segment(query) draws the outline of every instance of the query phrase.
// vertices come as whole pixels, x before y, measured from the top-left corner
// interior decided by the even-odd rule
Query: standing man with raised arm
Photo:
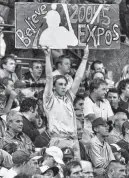
[[[73,105],[73,102],[77,92],[85,71],[88,58],[89,52],[88,46],[87,46],[84,53],[84,56],[80,65],[78,69],[74,80],[72,86],[70,90],[67,90],[66,87],[68,82],[65,76],[61,75],[56,76],[53,81],[52,68],[50,59],[51,53],[50,49],[45,50],[46,60],[46,83],[45,90],[43,96],[43,103],[46,114],[48,119],[49,125],[49,129],[51,137],[50,146],[56,146],[62,148],[67,146],[71,147],[74,151],[74,154],[76,158],[80,158],[80,152],[79,145],[77,137],[77,131],[76,118]],[[54,93],[53,91],[54,88]]]

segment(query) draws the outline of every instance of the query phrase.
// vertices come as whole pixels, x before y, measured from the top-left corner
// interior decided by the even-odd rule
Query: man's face
[[[114,108],[118,106],[119,98],[117,93],[109,92],[107,98],[109,101],[112,107]]]
[[[18,133],[22,132],[23,126],[23,121],[22,116],[18,115],[15,115],[13,120],[11,121],[9,125],[10,125],[10,127],[14,132]]]
[[[30,167],[32,171],[32,175],[36,174],[40,174],[40,170],[38,162],[38,160],[34,160],[32,159],[28,162]]]
[[[68,74],[70,71],[71,63],[69,59],[68,58],[64,58],[61,65],[60,64],[61,70],[64,74]]]
[[[121,113],[121,115],[120,116],[116,122],[117,122],[116,125],[120,128],[122,128],[123,123],[128,120],[127,115],[125,113]]]
[[[75,108],[80,110],[83,111],[84,107],[84,101],[85,100],[81,99],[79,100],[78,100],[75,106]]]
[[[10,80],[9,80],[7,85],[7,89],[10,91],[14,90],[14,82]]]
[[[42,68],[42,64],[40,63],[33,63],[33,65],[32,72],[34,76],[40,78],[42,74],[43,69]]]
[[[16,64],[14,60],[10,58],[9,58],[6,65],[5,63],[3,66],[3,67],[5,70],[11,73],[15,72]]]
[[[38,113],[38,105],[36,105],[35,109],[31,109],[33,108],[29,109],[31,110],[31,120],[32,122],[36,122],[36,118]]]
[[[107,85],[105,84],[100,84],[99,88],[95,90],[97,91],[96,92],[97,98],[101,100],[104,99],[107,92]]]
[[[128,99],[129,97],[129,84],[126,84],[125,90],[123,90],[124,94]]]
[[[109,135],[109,128],[107,124],[103,125],[98,126],[98,132],[104,137],[108,137]]]
[[[82,178],[83,177],[82,168],[79,166],[77,166],[71,169],[71,173],[70,178]]]
[[[86,164],[88,165],[84,167],[86,168],[82,170],[84,171],[83,172],[84,178],[94,178],[93,169],[91,163],[90,162]]]
[[[126,169],[125,165],[117,165],[117,166],[114,173],[113,177],[116,178],[125,178],[126,176]]]
[[[58,95],[60,96],[64,96],[66,93],[66,88],[67,84],[65,80],[66,79],[61,78],[57,80],[55,85],[55,89]]]
[[[99,72],[97,71],[104,73],[105,73],[105,69],[102,63],[100,64],[95,64],[94,67],[96,72]]]

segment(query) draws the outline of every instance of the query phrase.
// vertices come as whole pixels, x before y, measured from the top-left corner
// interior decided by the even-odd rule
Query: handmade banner
[[[20,3],[15,3],[15,17],[16,21],[15,22],[15,47],[24,49],[33,48],[43,48],[47,46],[53,49],[81,48],[84,48],[88,43],[89,48],[96,49],[120,49],[120,39],[119,16],[119,6],[114,4],[110,5],[104,4],[86,4],[82,5],[74,4],[40,3]]]

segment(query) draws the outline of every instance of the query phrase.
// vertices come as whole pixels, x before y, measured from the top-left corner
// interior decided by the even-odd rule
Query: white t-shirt
[[[17,174],[17,173],[12,167],[9,171],[8,169],[7,175],[6,173],[3,178],[14,178]]]
[[[84,128],[89,131],[92,132],[93,132],[92,129],[92,125],[88,118],[86,116],[88,116],[90,114],[95,114],[96,118],[101,117],[105,120],[107,120],[107,118],[114,115],[109,102],[107,99],[105,99],[102,101],[100,101],[100,108],[90,97],[86,97],[84,101],[84,118],[85,116],[84,122]]]

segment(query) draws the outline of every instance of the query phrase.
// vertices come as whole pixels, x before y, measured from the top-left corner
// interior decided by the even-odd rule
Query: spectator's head
[[[83,111],[84,105],[84,98],[82,96],[78,95],[77,95],[74,101],[74,107],[75,109],[79,109],[79,110]]]
[[[32,175],[40,173],[39,164],[38,166],[38,161],[33,159],[31,156],[31,154],[25,150],[18,150],[12,154],[12,159],[14,166],[14,167],[18,168],[19,171],[17,172],[21,173],[25,174],[25,173],[29,175]]]
[[[77,135],[79,140],[83,139],[82,138],[83,130],[82,122],[79,120],[77,120]]]
[[[47,166],[52,167],[56,165],[54,164],[58,164],[56,163],[63,165],[64,165],[63,158],[63,153],[60,148],[59,148],[55,146],[50,146],[52,147],[46,148],[45,154],[44,165],[45,163],[50,165]]]
[[[121,75],[121,80],[129,79],[129,65],[125,65],[122,70]]]
[[[125,121],[122,126],[122,131],[123,137],[125,137],[129,139],[129,122],[127,121]]]
[[[101,100],[104,99],[107,92],[107,85],[105,81],[101,79],[93,79],[95,80],[91,81],[89,88],[91,94],[95,94],[94,95],[97,100]]]
[[[96,119],[95,119],[92,124],[92,129],[96,135],[100,135],[102,137],[108,137],[109,135],[109,130],[108,132],[109,127],[106,121],[105,121],[100,117]]]
[[[120,96],[121,94],[125,96],[123,97],[129,98],[129,79],[124,80],[120,81],[118,87],[118,92]]]
[[[101,72],[100,71],[103,73],[105,73],[105,69],[103,63],[101,61],[97,60],[93,62],[91,66],[91,71],[99,72],[97,71]]]
[[[20,111],[23,113],[26,113],[28,116],[30,121],[35,122],[38,108],[37,100],[31,98],[27,98],[23,100],[20,107]]]
[[[7,124],[9,128],[10,131],[11,129],[14,133],[18,133],[22,132],[23,126],[23,121],[21,113],[14,110],[11,110],[7,115]]]
[[[107,98],[110,103],[110,104],[113,108],[117,109],[119,101],[119,97],[118,92],[116,88],[113,88],[109,89],[107,94]]]
[[[14,90],[14,84],[13,80],[7,77],[3,78],[1,82],[2,82],[3,86],[5,86],[6,89],[10,91]]]
[[[94,178],[93,167],[92,168],[92,163],[88,161],[83,161],[82,159],[81,163],[83,172],[84,178]]]
[[[100,71],[97,71],[93,73],[92,76],[92,80],[95,79],[100,79],[105,80],[105,78],[104,73]]]
[[[58,75],[54,77],[54,82],[53,83],[54,89],[59,96],[64,96],[66,93],[66,89],[68,82],[65,76],[61,75]]]
[[[14,57],[11,55],[9,56],[4,56],[1,61],[1,68],[2,68],[8,72],[11,73],[15,72],[16,64]]]
[[[122,130],[122,126],[124,122],[128,120],[127,115],[126,113],[122,112],[117,112],[114,117],[114,126],[115,128],[119,128],[120,132]]]
[[[16,144],[12,142],[13,143],[8,143],[4,145],[2,149],[9,153],[11,156],[12,154],[13,153],[17,150],[17,144]]]
[[[30,69],[30,71],[35,78],[40,78],[42,74],[43,68],[42,63],[41,62],[37,60],[38,61],[35,61],[31,62],[29,67]]]
[[[72,161],[67,164],[67,166],[70,171],[70,178],[82,178],[83,176],[81,163],[79,161],[75,160]]]
[[[64,147],[63,149],[62,147],[63,156],[63,160],[65,164],[66,164],[72,160],[74,159],[74,152],[72,148],[68,147]]]
[[[55,166],[54,167],[50,167],[46,165],[45,165],[41,167],[40,166],[41,174],[42,175],[46,178],[52,178],[56,176],[59,172],[59,168]]]
[[[113,178],[125,178],[126,176],[126,165],[118,161],[114,160],[110,162],[107,168],[107,171],[108,177]]]
[[[69,56],[61,55],[58,59],[56,63],[56,68],[60,71],[61,75],[64,75],[70,73],[71,64],[70,57]]]

